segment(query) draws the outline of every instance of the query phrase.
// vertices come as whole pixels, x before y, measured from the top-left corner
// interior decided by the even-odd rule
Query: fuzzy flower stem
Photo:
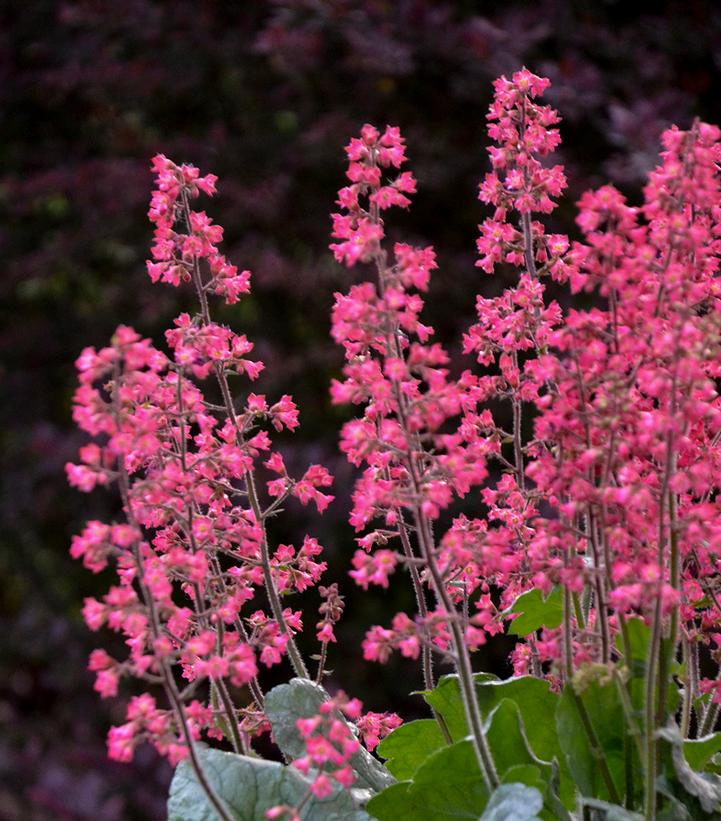
[[[532,279],[537,279],[538,277],[534,256],[534,250],[532,237],[531,216],[528,212],[521,213],[521,223],[524,241],[524,255],[527,272]]]
[[[241,739],[235,711],[224,681],[220,678],[215,682],[223,704],[234,750],[238,754],[241,749]],[[178,415],[178,436],[180,448],[181,462],[183,470],[187,470],[186,457],[185,424],[182,387],[183,371],[180,367],[177,372],[176,400]],[[187,508],[188,528],[193,552],[197,554],[197,548],[192,529],[193,506],[188,503]],[[192,583],[197,614],[201,613],[203,608],[202,599],[198,583]],[[217,643],[219,655],[222,655],[222,635],[219,630]],[[201,617],[201,623],[207,621]]]
[[[399,535],[404,554],[409,559],[408,567],[416,600],[416,606],[420,617],[425,622],[428,616],[428,609],[426,600],[417,566],[413,560],[415,556],[401,509],[396,509],[399,522]],[[422,649],[422,663],[424,686],[428,689],[433,689],[435,685],[435,679],[432,668],[432,658],[426,641]]]

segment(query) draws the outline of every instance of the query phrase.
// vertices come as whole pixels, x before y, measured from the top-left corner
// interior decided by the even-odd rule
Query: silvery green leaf
[[[494,790],[483,813],[478,821],[540,821],[538,814],[543,808],[543,796],[538,789],[518,783],[501,784]]]
[[[289,683],[280,685],[269,691],[265,696],[264,711],[271,724],[275,741],[285,756],[292,761],[305,755],[305,746],[296,725],[297,719],[311,717],[318,714],[320,705],[330,698],[324,688],[307,679],[294,678]],[[388,770],[362,746],[350,761],[357,776],[356,787],[369,789],[375,793],[393,784],[395,780]],[[350,725],[351,730],[355,735],[355,728]]]
[[[307,795],[310,783],[298,770],[278,763],[207,748],[199,748],[198,753],[205,776],[225,803],[235,821],[257,821],[265,818],[265,811],[276,805],[296,806]],[[171,785],[168,803],[168,821],[219,821],[217,814],[208,800],[187,759],[177,766]],[[323,799],[312,798],[306,805],[303,816],[304,821],[371,821],[370,816],[357,806],[351,791],[338,788],[331,795]]]

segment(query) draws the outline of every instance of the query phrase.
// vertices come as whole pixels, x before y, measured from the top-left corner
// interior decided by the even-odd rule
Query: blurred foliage
[[[354,537],[344,522],[353,471],[336,456],[336,434],[343,417],[327,401],[327,383],[342,361],[327,337],[332,291],[346,287],[348,278],[327,253],[329,213],[343,174],[343,146],[365,121],[402,126],[420,188],[413,210],[391,227],[408,241],[436,244],[441,264],[429,301],[429,315],[442,340],[454,345],[471,316],[476,289],[491,293],[503,286],[503,277],[486,278],[473,267],[476,226],[482,215],[474,188],[486,169],[484,119],[492,78],[524,64],[553,80],[551,100],[564,114],[562,161],[568,165],[572,201],[583,189],[611,179],[632,195],[656,156],[658,133],[672,120],[686,126],[695,115],[721,123],[720,75],[721,5],[711,0],[638,2],[567,0],[490,3],[443,0],[280,0],[276,2],[37,0],[0,5],[0,252],[0,383],[5,401],[0,412],[0,570],[4,581],[0,603],[0,817],[11,819],[162,819],[168,769],[148,754],[129,767],[106,762],[103,737],[110,722],[121,718],[121,704],[97,702],[84,661],[94,641],[78,617],[82,599],[102,586],[66,556],[69,537],[87,516],[113,515],[113,499],[80,496],[66,488],[61,468],[80,442],[70,423],[73,361],[84,344],[101,345],[120,321],[156,337],[189,298],[176,290],[152,287],[142,269],[151,231],[144,216],[150,186],[149,157],[159,151],[221,175],[221,196],[207,209],[226,229],[228,256],[254,272],[254,296],[221,317],[253,338],[268,368],[261,389],[270,394],[291,390],[302,408],[302,430],[285,443],[290,464],[323,461],[336,472],[338,501],[321,522],[295,518],[296,530],[277,534],[297,541],[306,525],[328,545],[335,574],[343,579]],[[417,681],[414,666],[399,662],[384,668],[359,663],[362,630],[410,604],[410,592],[399,582],[388,595],[355,591],[346,581],[347,614],[332,662],[342,683],[376,710],[392,701],[410,716],[421,707],[406,693]],[[478,665],[505,674],[504,648],[494,647]],[[572,211],[557,211],[554,227],[572,231]]]

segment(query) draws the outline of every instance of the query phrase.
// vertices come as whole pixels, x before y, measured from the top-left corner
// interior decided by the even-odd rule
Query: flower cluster
[[[482,424],[467,424],[455,433],[444,432],[444,425],[459,414],[472,411],[483,398],[484,387],[467,371],[458,380],[449,377],[449,357],[439,344],[429,342],[433,329],[421,322],[422,294],[428,289],[430,274],[437,266],[434,250],[395,243],[391,263],[383,246],[384,226],[380,213],[391,205],[408,206],[408,197],[392,197],[390,191],[412,192],[416,186],[409,171],[388,181],[384,176],[388,169],[398,169],[405,159],[405,145],[397,128],[389,127],[382,133],[368,124],[347,148],[351,185],[339,191],[338,203],[345,213],[333,215],[334,235],[345,240],[331,245],[337,258],[350,266],[358,260],[376,264],[377,281],[354,285],[347,294],[336,293],[332,317],[332,337],[345,348],[344,381],[334,381],[331,390],[333,402],[364,405],[363,417],[346,423],[341,434],[341,449],[353,464],[367,466],[355,489],[351,522],[357,531],[380,519],[382,526],[359,538],[351,575],[365,589],[370,584],[386,585],[399,560],[395,551],[382,547],[398,536],[404,541],[404,517],[419,515],[430,521],[437,519],[455,498],[462,497],[486,478],[486,457],[497,445],[486,436]],[[351,254],[348,249],[363,245],[362,255]],[[372,233],[372,245],[364,239]]]
[[[334,216],[334,227],[341,220],[351,245],[356,231],[374,227],[374,244],[359,261],[374,262],[378,281],[353,286],[347,295],[337,294],[333,314],[333,336],[346,349],[345,381],[332,384],[333,400],[365,405],[364,418],[348,422],[341,433],[341,448],[355,465],[368,465],[356,486],[351,522],[357,530],[382,517],[383,526],[357,540],[364,551],[356,551],[351,575],[361,586],[384,585],[400,560],[428,565],[423,575],[411,570],[420,611],[413,620],[399,613],[391,629],[374,627],[364,642],[365,658],[386,660],[392,648],[417,658],[420,647],[449,652],[448,618],[456,622],[455,608],[480,589],[479,613],[462,617],[464,642],[473,649],[502,628],[503,618],[491,600],[490,584],[499,591],[503,608],[531,585],[548,584],[544,575],[535,578],[527,557],[539,508],[539,495],[526,486],[525,465],[528,455],[522,440],[523,407],[538,402],[548,383],[548,348],[563,316],[558,303],[545,304],[543,275],[563,281],[576,274],[581,253],[562,235],[544,235],[543,226],[530,220],[531,211],[549,213],[565,184],[561,167],[545,168],[540,160],[560,143],[557,112],[536,102],[549,83],[525,70],[498,81],[489,119],[489,133],[498,145],[489,151],[494,169],[481,186],[480,198],[497,206],[494,218],[481,225],[480,266],[490,272],[498,261],[522,267],[518,285],[491,299],[477,297],[478,322],[464,336],[464,350],[493,371],[450,378],[447,353],[437,344],[428,343],[433,330],[420,321],[421,294],[428,289],[430,271],[436,267],[434,251],[395,244],[392,265],[383,246],[384,227],[376,201],[377,192],[388,185],[380,172],[389,166],[376,156],[378,132],[367,126],[348,148],[352,186],[341,191],[338,202],[348,213]],[[488,480],[488,460],[497,461],[503,473],[495,488],[484,487],[482,498],[489,511],[485,518],[457,517],[435,545],[430,524],[454,501]],[[505,431],[481,405],[491,399],[509,402],[513,410],[512,431]],[[429,581],[437,597],[440,584],[451,608],[441,606],[432,612],[423,602],[422,582]],[[398,141],[400,157],[404,147],[397,129],[387,129],[386,135]],[[387,545],[394,536],[400,538],[402,553],[393,552]],[[349,264],[356,262],[333,247],[337,257]],[[418,361],[434,368],[413,368]],[[415,530],[415,548],[407,525]]]
[[[554,197],[558,197],[567,186],[562,166],[544,167],[542,158],[555,150],[560,141],[558,113],[549,106],[539,104],[537,100],[551,83],[524,69],[515,73],[510,80],[502,77],[494,82],[495,95],[487,117],[489,123],[488,134],[497,145],[487,148],[492,168],[480,186],[479,195],[480,200],[495,207],[494,215],[483,222],[477,245],[480,258],[476,264],[490,274],[497,263],[505,262],[515,266],[524,264],[532,270],[536,260],[549,270],[555,278],[565,282],[569,274],[569,263],[565,258],[570,243],[564,235],[545,235],[541,222],[531,223],[531,213],[549,213],[555,208]],[[514,225],[508,220],[509,212],[515,212],[523,216],[522,225]]]
[[[400,166],[381,155],[379,139],[402,160],[406,151],[398,130],[366,128],[348,147],[351,185],[338,195],[345,214],[333,216],[349,246],[331,246],[340,261],[374,263],[378,280],[353,286],[347,295],[336,294],[332,335],[346,349],[345,381],[332,384],[333,400],[364,405],[364,417],[345,424],[340,446],[353,464],[367,466],[356,487],[351,522],[358,530],[381,518],[382,526],[359,538],[351,575],[365,590],[371,583],[385,587],[399,563],[408,564],[420,604],[415,619],[399,613],[390,628],[373,627],[363,644],[366,659],[385,661],[393,649],[415,659],[423,646],[449,650],[448,609],[430,610],[421,600],[425,583],[443,582],[449,601],[460,604],[477,591],[476,615],[465,617],[464,642],[473,649],[504,628],[504,612],[519,594],[535,586],[547,594],[558,584],[577,597],[592,589],[595,603],[583,616],[577,607],[564,630],[553,628],[529,635],[512,651],[516,671],[558,675],[587,660],[609,660],[617,632],[628,615],[681,612],[689,639],[707,643],[719,616],[714,594],[719,540],[714,476],[719,466],[718,350],[719,150],[717,129],[698,123],[689,131],[666,131],[661,164],[650,176],[642,209],[634,209],[610,185],[584,195],[579,206],[583,242],[547,232],[530,215],[550,213],[565,185],[562,168],[542,161],[560,143],[557,112],[538,102],[549,83],[525,70],[497,81],[489,121],[491,171],[480,186],[480,199],[496,209],[480,227],[478,266],[491,273],[500,262],[520,268],[519,282],[495,298],[477,297],[477,321],[464,336],[464,352],[473,354],[487,372],[450,379],[445,351],[429,341],[433,331],[419,319],[435,254],[397,244],[389,262],[378,192],[394,185],[383,174]],[[489,459],[498,463],[502,475],[482,490],[484,516],[459,515],[435,545],[428,523],[487,477]],[[577,290],[597,287],[608,304],[563,315],[559,304],[545,301],[546,276]],[[480,404],[491,399],[509,402],[512,419],[507,431]],[[535,438],[525,442],[523,418],[534,416]],[[363,254],[353,256],[343,249],[364,244]],[[466,471],[468,453],[476,454],[475,470]],[[413,370],[419,358],[435,370]],[[403,550],[390,549],[397,537]]]
[[[207,261],[208,280],[204,283],[205,290],[223,296],[227,304],[233,304],[250,291],[250,271],[239,272],[219,251],[217,247],[223,237],[223,227],[215,225],[205,212],[190,211],[189,203],[201,192],[211,197],[216,191],[217,177],[212,174],[201,176],[197,168],[189,165],[178,166],[162,154],[153,158],[152,169],[157,181],[157,188],[152,194],[149,217],[156,226],[151,260],[147,262],[148,274],[153,282],[161,281],[177,287],[181,282],[189,282],[199,275],[199,260]],[[175,230],[179,218],[184,219],[186,231],[179,233]]]
[[[350,789],[357,779],[352,765],[353,759],[360,749],[360,742],[356,736],[360,733],[367,748],[371,750],[377,746],[380,740],[401,724],[402,720],[394,713],[362,713],[362,703],[357,699],[348,699],[344,691],[339,691],[334,697],[322,703],[316,715],[298,719],[296,725],[304,744],[305,754],[293,761],[293,766],[312,779],[308,793],[297,806],[278,805],[265,812],[268,819],[288,818],[292,821],[299,821],[301,809],[311,796],[322,799],[332,795],[339,785],[342,789]]]
[[[169,708],[161,710],[149,693],[130,701],[126,724],[112,729],[108,740],[111,757],[128,761],[140,740],[148,740],[175,762],[189,754],[203,731],[211,738],[227,738],[237,751],[247,748],[248,737],[268,727],[257,715],[264,702],[258,667],[278,665],[288,655],[298,675],[307,675],[293,636],[303,628],[300,612],[281,605],[281,598],[317,585],[326,567],[318,540],[306,535],[300,547],[270,544],[264,523],[289,496],[323,511],[334,498],[325,492],[333,479],[324,467],[314,464],[297,480],[288,475],[281,453],[273,449],[269,430],[296,429],[299,411],[287,394],[274,402],[250,392],[241,403],[232,399],[228,379],[239,374],[255,380],[263,364],[248,358],[253,343],[211,320],[206,294],[222,294],[230,304],[249,289],[249,272],[238,273],[217,250],[223,231],[190,205],[196,196],[215,192],[215,177],[159,156],[152,161],[158,189],[153,193],[149,215],[156,226],[152,261],[147,264],[151,278],[175,284],[188,280],[195,285],[200,307],[198,315],[181,314],[167,333],[168,355],[125,325],[118,328],[108,348],[84,350],[77,362],[80,383],[74,398],[74,419],[95,441],[80,450],[81,463],[67,465],[68,481],[86,493],[98,485],[118,485],[125,521],[108,524],[93,520],[72,540],[71,554],[96,573],[112,565],[118,578],[102,600],[86,599],[83,613],[91,630],[106,626],[122,635],[130,653],[125,660],[115,660],[102,650],[94,651],[90,663],[101,696],[115,696],[121,678],[131,676],[165,688]],[[247,707],[237,708],[231,691],[248,688],[251,696]],[[331,626],[341,614],[333,596],[326,618]]]
[[[585,311],[572,311],[551,340],[560,354],[548,363],[548,377],[555,386],[539,404],[536,435],[547,444],[537,448],[528,473],[557,509],[558,517],[540,524],[529,553],[532,563],[552,580],[578,592],[593,584],[599,603],[594,612],[598,630],[592,654],[601,660],[610,658],[613,634],[629,614],[680,613],[683,632],[692,642],[709,642],[721,614],[713,594],[721,548],[717,484],[721,419],[717,385],[721,353],[718,279],[720,220],[718,162],[721,152],[719,129],[699,123],[686,132],[673,128],[664,133],[661,164],[651,173],[641,209],[629,208],[621,194],[608,185],[582,197],[578,221],[587,242],[579,272],[586,283],[598,285],[608,304]],[[584,652],[584,625],[577,625],[569,652]]]
[[[372,583],[388,586],[388,577],[400,561],[408,567],[418,608],[415,619],[399,612],[390,629],[375,625],[368,632],[363,644],[364,658],[384,662],[395,648],[411,659],[420,655],[425,687],[435,685],[431,656],[436,651],[463,671],[460,681],[479,766],[488,786],[493,787],[496,779],[480,719],[480,710],[472,680],[469,650],[480,644],[478,627],[471,625],[464,606],[470,593],[462,577],[467,565],[457,563],[449,550],[442,555],[435,533],[440,519],[455,501],[465,497],[488,478],[487,459],[501,452],[501,439],[488,414],[479,412],[479,406],[496,390],[493,382],[466,371],[456,378],[450,374],[448,355],[441,345],[430,341],[434,330],[421,321],[422,294],[428,290],[430,274],[437,266],[434,250],[395,243],[392,258],[384,246],[385,230],[381,215],[391,204],[406,207],[415,184],[408,171],[389,179],[405,160],[405,145],[398,128],[388,127],[382,134],[368,124],[346,148],[350,185],[340,190],[337,202],[344,212],[333,215],[333,236],[344,241],[330,245],[337,259],[350,266],[357,262],[373,263],[375,279],[353,286],[347,294],[337,293],[332,313],[332,336],[345,349],[344,381],[334,381],[331,387],[332,402],[362,405],[363,414],[343,427],[340,446],[352,464],[365,467],[355,486],[350,522],[357,531],[372,528],[357,540],[360,547],[353,558],[353,578],[365,589]],[[432,612],[428,604],[429,591],[437,605]],[[397,553],[386,547],[391,541],[401,547]]]

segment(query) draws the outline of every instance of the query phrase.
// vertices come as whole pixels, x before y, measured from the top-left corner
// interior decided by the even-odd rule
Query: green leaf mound
[[[482,673],[473,677],[486,736],[501,784],[490,795],[480,772],[469,732],[457,676],[446,676],[422,696],[444,725],[444,730],[435,719],[422,719],[402,725],[381,742],[377,750],[385,765],[363,748],[350,760],[357,777],[353,790],[336,789],[325,799],[308,798],[303,805],[302,821],[635,821],[641,821],[644,792],[642,757],[643,691],[649,630],[641,620],[629,620],[626,626],[627,659],[616,665],[585,664],[559,693],[552,690],[547,681],[525,675],[503,681]],[[721,733],[685,741],[672,721],[659,734],[658,821],[721,819]],[[264,821],[266,809],[279,804],[295,806],[306,797],[312,778],[287,765],[201,747],[199,752],[204,772],[236,821]],[[268,692],[265,707],[278,746],[288,763],[304,754],[304,745],[296,726],[297,718],[316,715],[329,694],[311,681],[295,679]],[[217,821],[217,817],[187,761],[177,767],[168,802],[168,821]],[[673,715],[680,702],[678,687],[668,686],[668,713]],[[674,673],[681,681],[684,670],[675,662]],[[526,602],[521,617],[531,616]]]

